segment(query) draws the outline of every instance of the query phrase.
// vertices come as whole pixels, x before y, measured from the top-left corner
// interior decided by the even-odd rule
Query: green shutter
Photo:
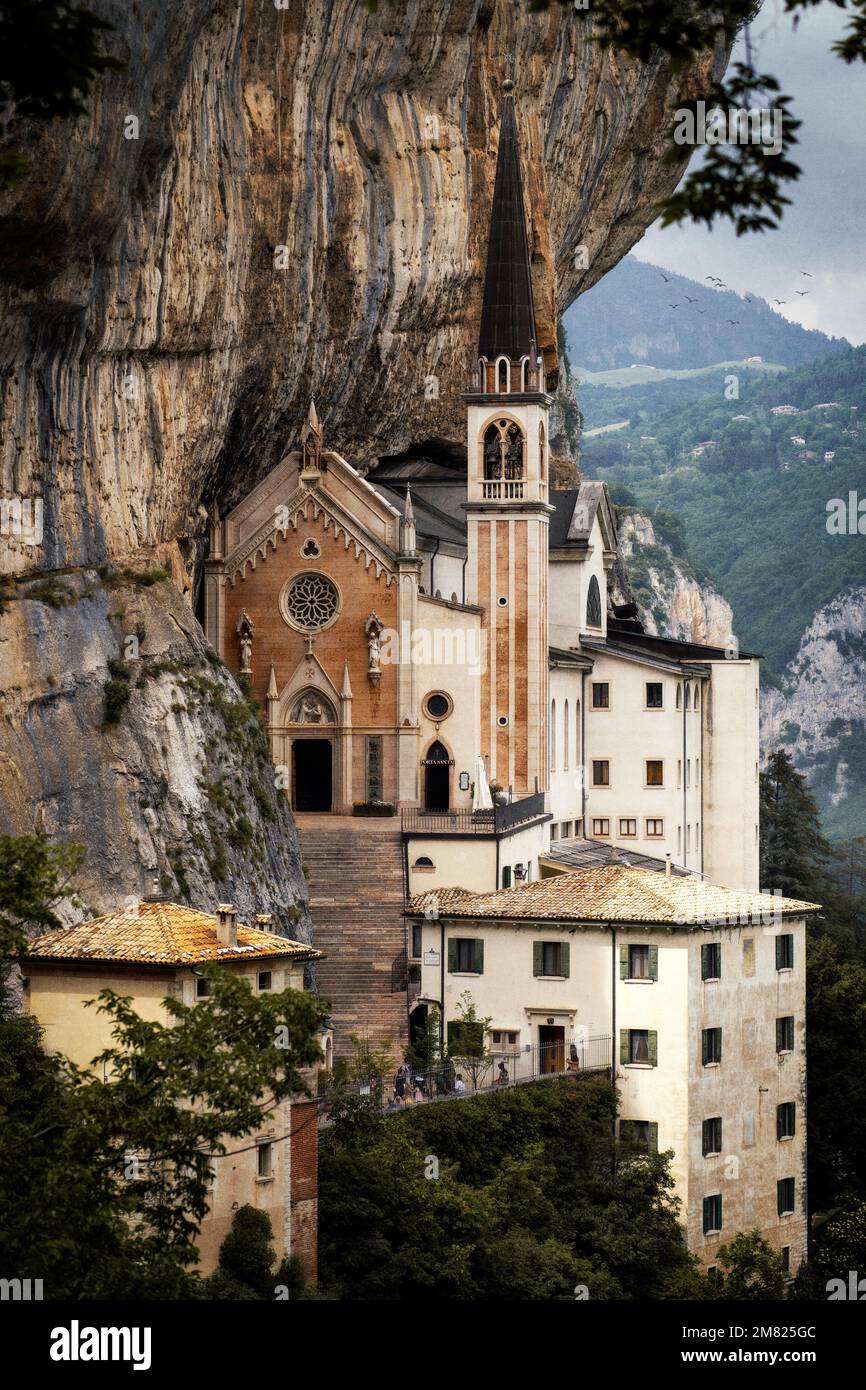
[[[533,974],[537,977],[541,976],[543,971],[543,942],[533,942]]]
[[[707,943],[701,944],[701,979],[706,980],[709,976],[709,948]]]
[[[658,1035],[656,1031],[650,1030],[648,1033],[648,1052],[650,1065],[654,1067],[658,1065]]]
[[[502,889],[510,889],[512,885],[512,871],[510,866],[504,866],[502,872]]]
[[[703,1198],[703,1233],[706,1234],[710,1229],[710,1198]]]
[[[474,972],[478,974],[483,974],[484,962],[484,941],[481,939],[476,939],[474,942],[473,963]]]
[[[566,942],[561,944],[560,949],[560,957],[561,975],[566,978],[570,978],[570,944]]]
[[[784,962],[784,937],[778,936],[775,941],[775,966],[777,971],[783,968]]]
[[[449,1052],[455,1049],[459,1040],[460,1023],[456,1021],[450,1020],[447,1024],[447,1043]]]
[[[649,1122],[649,1133],[648,1146],[651,1153],[658,1153],[658,1122]]]
[[[783,1119],[784,1105],[777,1105],[777,1140],[781,1139],[783,1135]]]
[[[701,1036],[702,1050],[702,1065],[706,1065],[708,1060],[708,1030],[704,1029]]]
[[[448,969],[449,973],[455,973],[457,970],[457,940],[453,938],[448,940]]]
[[[717,1037],[717,1052],[716,1061],[721,1063],[722,1059],[722,1029],[718,1028],[716,1031]]]
[[[623,1029],[620,1032],[620,1063],[625,1064],[629,1062],[629,1030]]]
[[[620,978],[625,979],[629,978],[629,947],[626,945],[620,945]]]
[[[654,945],[649,945],[649,975],[651,980],[658,981],[658,947]]]

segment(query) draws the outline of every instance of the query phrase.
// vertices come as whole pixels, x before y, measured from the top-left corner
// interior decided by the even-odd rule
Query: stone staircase
[[[347,817],[295,815],[303,865],[307,872],[313,927],[313,944],[327,955],[317,966],[319,993],[331,1003],[335,1057],[351,1056],[350,1034],[355,1031],[375,1045],[390,1037],[395,1043],[395,1055],[400,1055],[407,1038],[407,1007],[405,981],[393,964],[405,949],[402,845],[398,820],[373,822]]]

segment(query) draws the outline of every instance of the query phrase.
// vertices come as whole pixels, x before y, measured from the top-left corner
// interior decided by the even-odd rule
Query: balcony
[[[497,835],[542,818],[545,814],[545,794],[540,792],[485,811],[432,811],[421,808],[404,808],[401,813],[401,827],[403,834],[408,836],[451,835]]]

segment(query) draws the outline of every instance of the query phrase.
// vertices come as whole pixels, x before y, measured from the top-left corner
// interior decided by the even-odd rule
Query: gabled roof
[[[515,361],[528,354],[536,336],[530,265],[517,133],[513,97],[507,91],[503,105],[491,217],[478,354],[492,360],[502,353]]]
[[[680,926],[772,922],[777,915],[790,917],[820,911],[818,904],[729,889],[694,878],[663,875],[651,870],[615,865],[577,870],[504,890],[480,894],[459,888],[434,889],[410,898],[408,915],[479,919],[608,923],[625,922]]]
[[[185,906],[164,902],[140,902],[136,907],[117,911],[63,930],[49,932],[30,942],[26,958],[79,962],[92,961],[160,965],[192,965],[209,961],[277,957],[306,961],[321,958],[323,953],[302,942],[237,923],[237,947],[222,946],[217,939],[217,916]]]

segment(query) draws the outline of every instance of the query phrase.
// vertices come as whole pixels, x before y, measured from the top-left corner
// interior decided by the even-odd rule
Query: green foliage
[[[779,889],[785,897],[811,901],[820,900],[816,895],[829,888],[825,864],[832,850],[820,832],[817,806],[803,776],[795,768],[789,754],[784,749],[769,754],[766,770],[760,775],[760,848],[761,882],[765,890]]]
[[[577,1283],[587,1283],[591,1299],[698,1296],[703,1285],[685,1248],[665,1156],[621,1157],[612,1135],[617,1095],[605,1077],[586,1077],[523,1086],[438,1105],[423,1105],[386,1117],[370,1098],[343,1097],[333,1111],[320,1154],[320,1274],[325,1287],[348,1299],[569,1300]]]
[[[848,1271],[855,1270],[861,1273],[866,1269],[866,1199],[862,1196],[851,1196],[846,1199],[826,1222],[822,1225],[817,1233],[813,1263],[815,1270],[823,1279],[842,1278],[847,1281]]]
[[[231,1230],[222,1242],[218,1259],[218,1271],[206,1283],[207,1296],[220,1298],[233,1297],[265,1299],[274,1298],[274,1283],[273,1268],[276,1261],[275,1253],[271,1245],[273,1230],[269,1214],[246,1203],[235,1212]]]
[[[718,1268],[716,1295],[722,1299],[740,1301],[757,1301],[778,1300],[784,1297],[786,1279],[780,1256],[761,1236],[758,1230],[739,1233],[717,1251],[716,1261]]]
[[[78,844],[54,845],[41,836],[14,837],[0,834],[0,959],[25,950],[29,934],[59,928],[62,923],[55,910],[63,900],[75,900],[71,882],[83,863],[86,847]]]

